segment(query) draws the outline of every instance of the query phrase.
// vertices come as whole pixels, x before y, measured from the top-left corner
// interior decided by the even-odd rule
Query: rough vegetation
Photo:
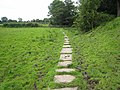
[[[78,73],[80,72],[79,76],[79,80],[84,80],[79,82],[79,87],[83,90],[93,89],[98,90],[119,90],[120,88],[120,46],[120,41],[119,43],[120,37],[120,18],[116,18],[116,19],[110,22],[105,25],[103,25],[88,33],[80,33],[77,31],[73,29],[69,29],[69,31],[66,30],[67,34],[69,34],[74,51],[74,58],[73,56],[74,61],[74,65],[78,71]],[[80,75],[82,74],[82,76]]]
[[[53,79],[54,75],[54,69],[59,59],[59,53],[62,47],[63,40],[63,36],[60,30],[59,29],[51,28],[53,29],[47,28],[0,28],[0,90],[38,90],[36,89],[40,90],[46,88],[50,81]]]

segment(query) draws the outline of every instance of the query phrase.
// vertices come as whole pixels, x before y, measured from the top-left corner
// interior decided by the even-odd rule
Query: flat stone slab
[[[65,35],[64,38],[68,38],[69,37]]]
[[[54,89],[55,90],[78,90],[78,87],[72,87],[74,88],[70,87],[72,88],[66,88]]]
[[[72,82],[75,78],[75,76],[69,75],[55,75],[54,80],[56,83],[68,83]]]
[[[57,69],[56,72],[74,72],[75,70],[75,69],[63,68],[61,69]]]
[[[62,62],[58,62],[58,66],[67,67],[72,64],[72,61],[66,61]]]
[[[66,38],[63,40],[68,41],[69,41],[69,38]]]
[[[69,43],[69,41],[65,41],[64,43]]]
[[[72,54],[61,54],[60,56],[60,60],[67,61],[69,61],[70,60],[71,62],[72,58]]]
[[[64,42],[64,45],[70,45],[70,43],[68,42]]]
[[[71,48],[71,45],[63,45],[63,48]]]
[[[72,48],[64,48],[61,50],[61,54],[68,54],[66,53],[71,54],[72,52]]]
[[[64,40],[66,41],[67,39],[69,42],[69,38],[65,38]]]

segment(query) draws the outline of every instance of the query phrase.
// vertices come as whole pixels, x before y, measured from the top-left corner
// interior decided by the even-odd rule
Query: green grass
[[[61,51],[64,39],[63,35],[60,28],[4,28],[0,27],[0,90],[36,90],[36,88],[39,90],[47,90],[50,86],[50,88],[71,87],[78,86],[80,90],[90,90],[88,89],[97,90],[119,90],[120,88],[120,18],[116,18],[116,19],[110,22],[105,25],[103,25],[90,32],[86,33],[82,33],[74,29],[68,29],[62,30],[66,32],[70,39],[73,49],[73,64],[68,67],[72,68],[76,68],[76,72],[70,73],[56,73],[55,70],[57,68],[62,68],[57,66],[58,61],[60,56],[60,51]],[[57,84],[53,81],[55,74],[68,74],[73,75],[77,78],[74,81],[68,84]],[[85,78],[85,75],[87,75],[87,78]]]
[[[80,90],[87,90],[91,88],[95,90],[119,90],[120,88],[120,18],[116,18],[116,19],[110,22],[105,25],[103,25],[90,32],[84,34],[72,29],[65,30],[65,32],[69,35],[73,49],[73,60],[74,62],[72,67],[76,67],[80,76],[75,80],[80,82],[72,83],[79,86]],[[84,79],[84,75],[80,75],[80,74],[84,73],[86,72],[89,79]]]
[[[35,90],[36,87],[39,90],[47,90],[50,81],[52,81],[55,74],[55,69],[57,65],[59,59],[60,53],[61,48],[62,50],[63,40],[63,35],[60,29],[54,28],[0,28],[0,90]]]
[[[4,26],[2,25],[4,24],[0,24],[0,27]]]

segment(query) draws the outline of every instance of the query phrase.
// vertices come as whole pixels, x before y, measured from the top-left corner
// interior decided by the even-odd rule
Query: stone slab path
[[[72,54],[72,48],[64,48],[61,50],[61,54]]]
[[[60,53],[61,54],[60,57],[60,61],[58,63],[58,69],[56,69],[56,72],[61,73],[60,75],[58,74],[54,76],[54,82],[58,84],[64,83],[65,84],[72,83],[75,79],[76,77],[72,75],[67,74],[67,73],[72,72],[70,73],[75,72],[75,69],[73,68],[68,68],[68,66],[72,64],[72,50],[68,36],[63,32],[64,36],[64,44],[62,49]],[[64,87],[66,88],[62,88],[54,89],[55,90],[78,90],[78,87]],[[64,74],[65,72],[66,74]]]
[[[76,87],[72,88],[67,88],[55,89],[53,90],[78,90],[78,88]]]
[[[63,68],[61,69],[57,69],[56,72],[71,72],[75,71],[75,69]]]
[[[71,45],[63,45],[63,48],[71,48]]]
[[[72,54],[61,54],[60,56],[60,60],[67,61],[69,61],[70,60],[71,62],[72,58]]]
[[[65,42],[64,45],[70,45],[69,42]]]
[[[74,76],[70,75],[56,75],[54,79],[56,83],[68,83],[72,82],[75,78]]]
[[[65,67],[67,67],[72,64],[72,61],[64,61],[62,62],[58,62],[58,66]]]

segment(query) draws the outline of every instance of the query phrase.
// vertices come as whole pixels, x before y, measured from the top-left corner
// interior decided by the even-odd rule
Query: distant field
[[[54,74],[55,74],[54,69],[56,68],[58,60],[59,60],[60,51],[62,47],[63,43],[63,35],[60,29],[54,28],[0,28],[0,90],[36,90],[36,87],[38,90],[42,90],[48,86],[49,82],[49,81],[53,80]]]

